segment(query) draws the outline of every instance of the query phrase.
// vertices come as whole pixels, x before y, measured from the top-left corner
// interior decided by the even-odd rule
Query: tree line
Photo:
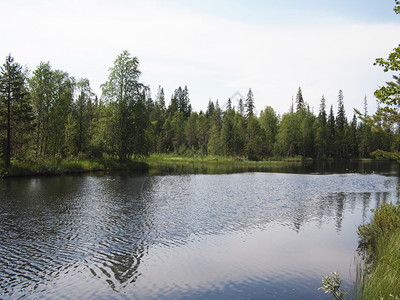
[[[337,158],[342,159],[368,157],[377,149],[391,151],[398,148],[394,129],[383,126],[372,126],[368,120],[366,98],[364,112],[348,121],[345,114],[342,90],[338,94],[338,108],[335,115],[332,105],[328,110],[322,95],[318,115],[313,112],[303,98],[300,87],[289,111],[280,116],[269,105],[256,116],[253,91],[249,89],[246,99],[241,99],[235,108],[229,98],[226,107],[221,107],[218,102],[209,100],[206,111],[197,112],[192,110],[187,86],[176,88],[167,105],[163,88],[159,87],[153,100],[149,87],[140,81],[139,61],[127,51],[122,51],[109,70],[108,79],[101,87],[102,93],[100,99],[93,93],[88,79],[76,79],[64,71],[53,69],[49,62],[43,62],[30,74],[9,54],[0,70],[0,123],[1,153],[5,166],[9,166],[13,160],[27,161],[51,158],[69,158],[73,157],[96,158],[104,157],[123,160],[155,153],[175,153],[181,155],[208,155],[239,156],[254,160],[276,157],[311,157],[317,159]]]

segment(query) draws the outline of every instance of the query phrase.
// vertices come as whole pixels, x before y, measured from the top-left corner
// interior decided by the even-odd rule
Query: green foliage
[[[287,113],[282,116],[282,121],[281,121],[277,136],[277,141],[275,145],[275,154],[282,156],[291,157],[295,156],[299,154],[299,147],[301,134],[300,131],[300,122],[297,114],[293,112]]]
[[[113,130],[106,133],[112,136],[112,142],[115,146],[113,156],[117,156],[121,160],[126,160],[133,155],[144,155],[148,154],[150,147],[146,134],[146,130],[150,123],[149,115],[146,111],[145,102],[147,87],[138,81],[141,74],[139,67],[139,62],[137,58],[131,56],[129,52],[125,50],[119,55],[110,71],[108,81],[102,85],[102,89],[103,97],[110,108],[111,116],[112,114],[110,126]]]
[[[220,131],[217,125],[215,124],[214,124],[211,129],[210,134],[210,138],[207,147],[208,153],[212,155],[222,155],[222,146],[220,134]]]
[[[303,107],[304,109],[304,103],[305,105],[302,93],[301,87],[299,87],[297,92],[296,99],[296,111],[300,111]]]
[[[221,141],[223,150],[222,150],[224,155],[228,156],[232,156],[237,153],[235,153],[235,136],[236,132],[235,121],[235,111],[232,109],[228,109],[223,119],[221,133]]]
[[[108,80],[102,86],[102,95],[99,101],[91,89],[88,78],[76,80],[66,72],[52,68],[49,62],[41,63],[28,79],[29,87],[22,86],[19,93],[23,96],[16,106],[11,119],[11,146],[6,146],[7,124],[4,82],[0,98],[0,123],[1,155],[17,161],[47,161],[58,158],[66,160],[77,157],[92,159],[108,158],[122,161],[155,153],[175,153],[187,156],[221,155],[258,160],[282,157],[301,159],[305,157],[319,159],[368,157],[372,151],[380,149],[379,155],[397,159],[396,152],[400,145],[400,139],[393,124],[400,121],[396,109],[385,107],[378,111],[379,117],[369,118],[365,112],[361,126],[354,120],[348,125],[344,112],[343,93],[339,93],[338,112],[335,118],[332,105],[327,118],[325,100],[322,96],[318,117],[304,101],[300,87],[296,99],[298,106],[296,111],[292,109],[281,117],[269,106],[262,110],[259,117],[255,115],[254,95],[250,88],[244,103],[240,98],[237,111],[230,98],[224,112],[217,101],[209,100],[206,112],[193,112],[190,103],[188,86],[176,88],[167,109],[164,91],[160,86],[153,102],[149,88],[139,81],[141,75],[138,58],[123,50],[109,70]],[[381,122],[379,131],[372,126],[374,122]],[[24,76],[18,66],[18,71],[23,82]]]
[[[245,103],[246,113],[246,117],[249,118],[253,116],[254,116],[254,111],[255,107],[254,102],[254,95],[251,89],[249,89]]]
[[[400,295],[400,205],[388,204],[382,204],[374,213],[371,223],[359,226],[358,233],[360,238],[359,247],[363,252],[366,259],[366,268],[362,269],[358,284],[358,296],[362,299],[395,299],[396,295]]]
[[[397,159],[398,156],[400,135],[399,134],[398,127],[400,123],[400,115],[398,109],[400,102],[400,74],[398,73],[400,70],[400,44],[398,47],[394,48],[392,53],[390,53],[387,59],[381,58],[377,58],[374,64],[383,67],[384,72],[395,72],[392,76],[393,80],[386,82],[386,85],[380,87],[375,91],[375,95],[378,100],[378,103],[383,106],[378,109],[374,116],[367,118],[368,117],[363,118],[370,123],[369,124],[378,130],[394,133],[396,143],[392,149],[378,149],[380,150],[393,152],[393,157]],[[397,0],[394,9],[397,14],[400,13],[400,4]],[[385,156],[390,156],[390,154],[386,152]]]
[[[394,8],[394,11],[398,14],[400,14],[400,1],[398,0],[395,1],[396,4]]]
[[[263,143],[265,152],[263,153],[268,157],[273,156],[273,151],[277,136],[278,132],[279,124],[279,119],[275,112],[273,108],[268,106],[262,111],[261,111],[259,120],[261,128],[264,133],[264,139]]]
[[[5,136],[1,136],[4,140],[4,162],[7,167],[11,165],[11,160],[13,156],[18,157],[24,149],[24,146],[28,143],[29,132],[33,127],[32,121],[33,119],[32,109],[26,85],[26,79],[25,75],[22,71],[22,67],[18,63],[14,62],[14,58],[8,55],[5,62],[0,71],[0,129],[5,129]]]
[[[259,160],[262,158],[263,150],[263,133],[260,126],[258,119],[256,117],[252,116],[253,117],[249,117],[247,125],[247,140],[245,148],[245,152],[246,156],[249,160]]]
[[[400,206],[398,205],[389,204],[383,203],[378,209],[374,211],[374,215],[371,223],[359,226],[358,231],[359,239],[359,249],[365,252],[368,258],[368,262],[372,262],[375,258],[377,245],[381,236],[387,236],[391,234],[396,230],[400,229]]]
[[[332,276],[328,276],[324,277],[323,278],[321,282],[321,287],[318,289],[322,290],[326,293],[328,293],[333,295],[335,299],[339,300],[343,299],[343,298],[346,293],[345,291],[341,289],[341,285],[342,281],[339,276],[337,272],[332,272]]]

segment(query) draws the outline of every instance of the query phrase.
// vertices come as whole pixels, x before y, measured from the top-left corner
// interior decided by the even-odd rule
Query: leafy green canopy
[[[400,162],[400,153],[399,149],[400,141],[400,115],[399,113],[400,101],[400,43],[389,55],[387,59],[381,58],[377,58],[374,64],[383,67],[384,72],[394,72],[392,78],[394,80],[386,82],[386,85],[379,87],[374,93],[378,101],[381,106],[376,113],[376,114],[371,117],[360,117],[369,122],[369,124],[373,126],[375,130],[380,130],[394,133],[397,144],[393,146],[391,151],[385,151],[379,150],[374,152],[375,156],[395,159]],[[400,14],[400,0],[395,0],[396,4],[394,8],[395,13]],[[362,115],[358,112],[359,116]]]

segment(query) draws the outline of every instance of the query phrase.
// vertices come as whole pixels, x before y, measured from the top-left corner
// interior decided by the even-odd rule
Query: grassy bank
[[[127,170],[148,171],[149,167],[145,162],[139,161],[119,161],[108,159],[86,160],[88,159],[70,159],[66,160],[54,159],[50,159],[46,160],[25,162],[21,162],[17,161],[13,162],[11,167],[6,168],[4,167],[0,167],[0,177],[33,176],[68,174],[73,174],[99,171],[120,170]]]
[[[289,162],[294,162],[298,163],[304,160],[300,157],[284,159],[286,158],[273,158],[269,160],[265,160],[255,161],[249,160],[243,157],[237,157],[215,156],[181,156],[174,154],[154,154],[142,160],[150,164],[159,163],[193,163],[214,165],[221,164],[231,164],[251,166],[268,166],[276,164],[283,164]]]
[[[365,264],[361,267],[358,282],[357,299],[400,299],[400,205],[386,204],[382,204],[374,213],[371,223],[359,226],[360,249],[364,257]]]
[[[277,158],[269,160],[257,161],[251,161],[241,157],[205,156],[181,156],[174,154],[155,154],[140,159],[125,161],[121,161],[110,159],[80,159],[76,158],[68,159],[49,159],[37,161],[13,161],[11,167],[7,168],[0,165],[0,178],[20,176],[34,176],[81,173],[98,171],[121,170],[135,170],[143,172],[150,171],[152,173],[219,173],[243,171],[254,171],[271,169],[284,171],[292,166],[296,166],[304,161],[299,157],[287,159]]]
[[[180,156],[172,154],[154,154],[142,160],[150,166],[150,172],[159,173],[169,173],[173,174],[180,173],[204,173],[211,174],[226,173],[250,171],[289,171],[290,167],[297,166],[302,163],[301,158],[289,161],[280,159],[273,160],[251,161],[241,157],[204,156]]]

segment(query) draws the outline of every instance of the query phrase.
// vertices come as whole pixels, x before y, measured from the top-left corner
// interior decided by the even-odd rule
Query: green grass
[[[81,173],[101,171],[116,170],[127,170],[148,171],[149,167],[146,163],[139,161],[119,161],[108,159],[99,159],[95,160],[83,159],[68,159],[64,160],[58,159],[46,159],[48,160],[28,161],[21,162],[19,161],[13,161],[11,166],[7,168],[3,167],[0,167],[0,177],[31,176],[53,175]]]
[[[357,288],[357,299],[400,299],[400,206],[391,204],[383,204],[375,212],[371,224],[359,226],[360,246],[364,254],[364,264],[360,266]]]
[[[400,230],[398,230],[388,237],[381,237],[378,242],[375,252],[376,256],[374,266],[368,271],[364,270],[360,279],[358,297],[360,299],[396,299],[396,295],[400,299]]]
[[[175,163],[188,163],[211,164],[232,164],[254,166],[260,166],[264,165],[266,166],[276,164],[284,164],[288,162],[301,162],[302,160],[298,158],[290,158],[286,159],[278,158],[273,158],[269,160],[252,161],[242,157],[213,156],[181,156],[174,154],[153,154],[148,157],[143,159],[143,161],[150,163],[168,162]]]
[[[82,159],[78,158],[62,159],[57,158],[34,161],[13,161],[11,167],[7,168],[0,166],[0,177],[53,175],[113,170],[129,170],[150,171],[154,173],[220,173],[242,171],[253,171],[262,170],[267,168],[272,169],[284,168],[291,165],[297,165],[303,161],[297,157],[292,159],[274,158],[269,160],[255,161],[248,160],[242,157],[208,156],[197,155],[187,156],[182,156],[175,154],[153,154],[152,156],[122,162],[114,159]]]
[[[149,165],[151,173],[174,174],[189,173],[194,174],[198,173],[207,174],[215,174],[251,171],[276,171],[283,170],[289,166],[301,164],[301,162],[296,161],[290,162],[281,160],[257,161],[251,161],[241,157],[206,156],[179,156],[175,154],[154,154],[141,160]]]

